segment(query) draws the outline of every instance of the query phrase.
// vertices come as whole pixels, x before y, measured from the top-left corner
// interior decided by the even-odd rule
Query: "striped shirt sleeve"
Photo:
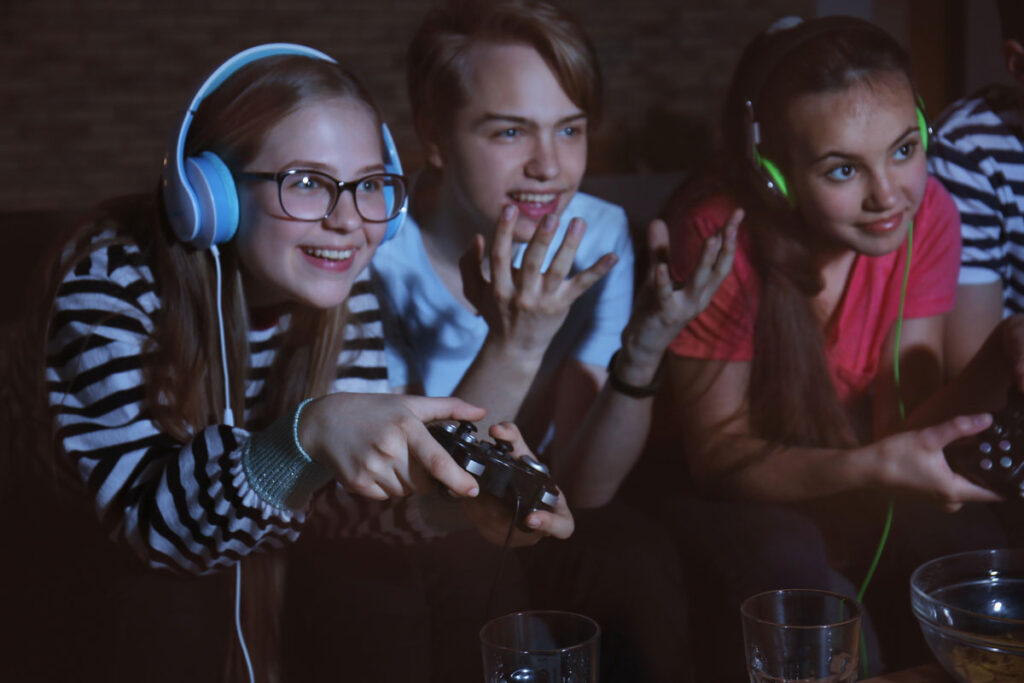
[[[960,276],[960,284],[980,284],[990,282],[1003,282],[1007,315],[1024,309],[1024,175],[1024,133],[1022,129],[1024,106],[1019,93],[996,85],[950,107],[940,120],[929,146],[929,170],[941,180],[955,200],[961,218],[963,245]]]
[[[160,306],[151,272],[134,246],[115,245],[96,250],[72,269],[59,288],[47,351],[47,384],[59,444],[92,497],[103,525],[114,538],[125,541],[147,565],[200,575],[229,565],[263,545],[278,546],[298,537],[304,513],[279,509],[261,500],[247,483],[240,456],[249,436],[246,430],[219,425],[208,426],[187,443],[179,443],[161,430],[146,410],[143,369],[146,345],[154,329],[153,316]]]

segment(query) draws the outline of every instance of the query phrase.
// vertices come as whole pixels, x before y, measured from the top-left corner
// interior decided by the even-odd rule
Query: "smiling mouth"
[[[905,213],[903,210],[887,218],[862,224],[862,228],[870,232],[881,233],[888,233],[898,228],[903,224],[903,220]]]
[[[547,193],[523,192],[515,192],[508,195],[517,203],[542,205],[550,203],[554,201],[558,198],[559,194],[555,192]]]
[[[308,255],[317,258],[329,261],[342,261],[351,258],[356,249],[333,249],[315,248],[301,247],[302,251]]]

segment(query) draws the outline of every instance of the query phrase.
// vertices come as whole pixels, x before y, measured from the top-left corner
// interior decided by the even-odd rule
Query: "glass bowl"
[[[1018,683],[1024,680],[1024,549],[1002,549],[965,552],[943,557],[924,563],[913,572],[910,583],[912,608],[928,644],[940,664],[958,683]]]

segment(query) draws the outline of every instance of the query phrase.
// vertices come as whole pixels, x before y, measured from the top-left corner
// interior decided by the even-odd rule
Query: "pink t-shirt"
[[[877,372],[883,343],[898,315],[900,293],[907,255],[905,241],[896,251],[876,258],[858,254],[826,341],[826,353],[837,395],[846,406],[860,398],[871,384]],[[912,259],[904,310],[904,319],[930,317],[948,312],[954,304],[960,257],[960,226],[958,212],[948,192],[931,176],[914,222]],[[758,303],[759,279],[749,259],[750,238],[741,224],[737,252],[733,267],[706,310],[681,331],[670,347],[675,354],[688,357],[732,361],[750,361],[753,356],[754,328]],[[682,223],[672,226],[671,263],[676,276],[692,271],[704,238],[723,226],[735,205],[732,199],[721,193],[694,205]]]

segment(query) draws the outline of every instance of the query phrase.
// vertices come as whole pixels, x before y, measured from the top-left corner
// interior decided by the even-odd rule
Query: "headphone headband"
[[[746,70],[739,90],[744,100],[756,105],[761,89],[785,58],[805,44],[822,35],[846,29],[858,28],[880,33],[885,32],[871,22],[851,16],[836,15],[812,19],[808,21],[792,16],[780,19],[757,37],[751,48],[752,56],[756,57]]]

